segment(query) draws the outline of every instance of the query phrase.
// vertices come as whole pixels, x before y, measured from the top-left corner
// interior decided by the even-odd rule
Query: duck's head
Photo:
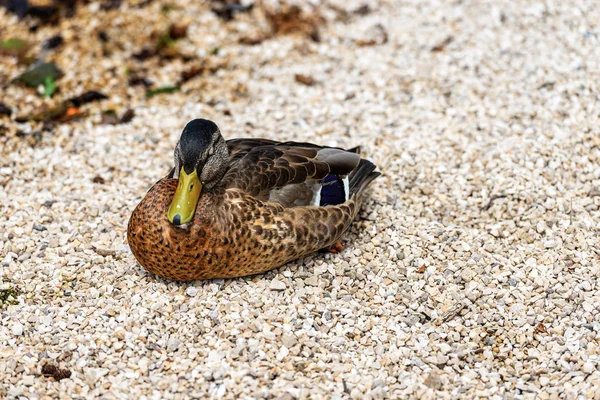
[[[212,190],[218,183],[226,171],[229,157],[226,144],[216,124],[211,121],[203,119],[196,119],[191,121],[186,125],[176,146],[174,154],[175,165],[172,177],[178,179],[178,185],[167,215],[169,221],[175,225],[181,225],[189,223],[193,219],[200,194]]]

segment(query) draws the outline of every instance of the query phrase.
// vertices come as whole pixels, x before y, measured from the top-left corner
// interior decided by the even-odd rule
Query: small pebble
[[[272,290],[277,291],[281,291],[285,290],[287,286],[286,285],[285,283],[276,279],[275,279],[271,281],[269,287]]]
[[[596,369],[593,363],[589,362],[585,362],[582,368],[582,370],[584,373],[589,374],[593,373]]]
[[[170,338],[167,345],[167,350],[172,351],[176,351],[178,348],[181,342],[178,339],[174,338]]]
[[[20,336],[22,335],[24,331],[24,327],[21,323],[17,322],[16,322],[12,325],[11,330],[11,334],[12,332],[13,336]]]

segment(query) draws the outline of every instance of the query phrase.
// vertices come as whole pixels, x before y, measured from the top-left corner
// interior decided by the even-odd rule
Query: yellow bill
[[[202,185],[195,169],[189,176],[182,167],[180,172],[178,185],[167,215],[169,221],[175,225],[181,225],[189,223],[193,219],[202,188]]]

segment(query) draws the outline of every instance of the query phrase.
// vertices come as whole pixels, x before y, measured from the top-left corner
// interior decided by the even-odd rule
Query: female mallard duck
[[[134,256],[146,270],[168,279],[187,280],[240,277],[270,270],[302,256],[323,249],[339,249],[339,240],[357,214],[364,189],[379,175],[374,164],[360,157],[357,149],[345,150],[306,143],[286,142],[282,143],[264,139],[236,139],[225,141],[216,125],[209,120],[197,119],[186,124],[174,153],[175,166],[168,175],[153,186],[135,209],[128,224],[128,241]]]

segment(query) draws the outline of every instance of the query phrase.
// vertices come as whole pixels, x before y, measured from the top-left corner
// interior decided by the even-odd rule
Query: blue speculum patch
[[[320,206],[335,205],[345,202],[346,198],[345,190],[343,181],[338,175],[330,174],[321,181],[322,185],[320,201]]]

